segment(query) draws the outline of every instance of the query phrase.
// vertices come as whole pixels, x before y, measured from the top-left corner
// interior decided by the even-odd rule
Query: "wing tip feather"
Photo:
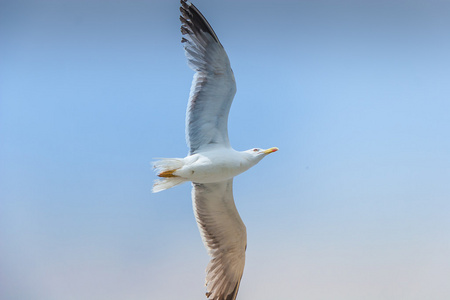
[[[181,5],[180,8],[181,15],[180,20],[182,23],[182,28],[185,27],[190,30],[186,32],[186,33],[182,31],[183,34],[197,34],[199,30],[212,36],[215,41],[220,44],[220,42],[212,27],[207,20],[197,8],[191,2],[184,0],[180,0]]]

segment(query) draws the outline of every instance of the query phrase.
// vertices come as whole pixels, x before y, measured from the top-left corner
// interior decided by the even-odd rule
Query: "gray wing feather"
[[[215,300],[232,300],[236,299],[245,263],[245,253],[247,242],[246,228],[238,213],[234,202],[232,189],[233,179],[221,182],[204,184],[193,183],[192,197],[195,216],[205,246],[211,258],[206,270],[207,298]]]
[[[181,0],[181,14],[180,19],[182,24],[181,29],[185,51],[189,66],[196,72],[192,83],[186,115],[186,140],[191,154],[195,153],[202,149],[213,147],[230,147],[227,126],[229,112],[236,90],[236,84],[227,54],[209,23],[195,6],[187,1]]]

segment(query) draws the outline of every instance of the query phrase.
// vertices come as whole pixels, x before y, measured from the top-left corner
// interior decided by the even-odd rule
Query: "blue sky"
[[[211,23],[230,57],[238,88],[229,119],[230,138],[235,150],[276,146],[281,149],[235,180],[235,200],[248,232],[247,263],[238,299],[445,299],[450,297],[450,234],[450,4],[444,1],[198,1],[194,2]],[[189,183],[158,194],[150,194],[154,175],[149,163],[156,157],[183,157],[187,152],[184,137],[184,115],[193,72],[188,68],[180,41],[178,1],[0,1],[0,299],[48,300],[93,299],[203,299],[204,270],[208,261],[193,217]]]

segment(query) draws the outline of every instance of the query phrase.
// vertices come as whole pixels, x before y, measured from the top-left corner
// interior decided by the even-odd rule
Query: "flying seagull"
[[[215,300],[232,300],[236,299],[244,267],[247,242],[245,226],[239,215],[234,202],[232,188],[234,177],[255,165],[265,156],[278,150],[276,147],[265,149],[255,148],[245,151],[236,151],[230,146],[227,127],[228,115],[236,89],[235,80],[227,54],[214,31],[206,19],[193,4],[185,0],[181,0],[180,15],[182,37],[188,64],[195,72],[190,92],[186,116],[186,138],[190,153],[184,158],[167,158],[156,161],[154,165],[160,179],[155,181],[152,192],[158,192],[190,180],[193,186],[192,193],[193,208],[203,242],[211,258],[206,270],[207,298]]]

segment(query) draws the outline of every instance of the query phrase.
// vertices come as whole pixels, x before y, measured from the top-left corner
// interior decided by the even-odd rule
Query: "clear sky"
[[[238,299],[379,300],[450,299],[450,2],[443,1],[231,1],[199,0],[193,2],[204,13],[227,50],[236,77],[238,90],[230,115],[229,130],[232,145],[238,150],[276,146],[281,149],[235,180],[234,197],[248,233],[247,263]],[[208,261],[192,212],[189,183],[157,194],[150,194],[154,176],[150,163],[154,157],[185,157],[184,114],[193,73],[187,66],[180,40],[178,1],[120,1],[82,0],[24,1],[0,0],[0,298],[6,300],[135,300],[204,299],[204,270]]]

